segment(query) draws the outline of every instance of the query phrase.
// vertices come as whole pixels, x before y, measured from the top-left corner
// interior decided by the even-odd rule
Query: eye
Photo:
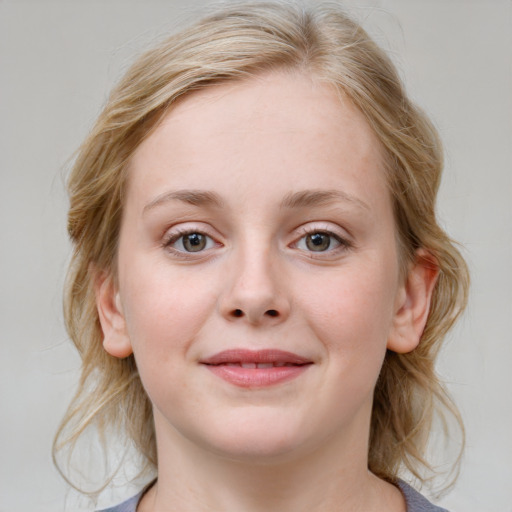
[[[318,252],[324,252],[336,249],[343,245],[348,245],[340,237],[330,232],[316,230],[318,231],[313,231],[300,238],[296,244],[297,248],[305,251]]]
[[[179,233],[171,236],[165,243],[165,246],[179,252],[194,253],[203,251],[212,248],[216,245],[215,241],[210,237],[203,233],[194,231],[194,232]]]

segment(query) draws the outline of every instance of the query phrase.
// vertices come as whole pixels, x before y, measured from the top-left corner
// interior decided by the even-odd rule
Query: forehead
[[[269,179],[273,186],[272,190],[291,188],[302,189],[339,187],[342,175],[348,178],[343,186],[346,192],[357,195],[367,189],[370,182],[382,191],[386,187],[382,152],[380,143],[360,111],[330,84],[320,82],[305,74],[289,72],[272,72],[243,81],[210,86],[186,96],[173,106],[156,129],[138,148],[131,158],[129,196],[162,193],[167,187],[194,189],[214,188],[221,194],[239,186],[240,192],[251,182],[249,189],[254,196],[259,191],[268,196]]]

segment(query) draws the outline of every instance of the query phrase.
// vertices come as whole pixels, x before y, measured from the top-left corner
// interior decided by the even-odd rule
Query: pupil
[[[314,233],[316,234],[309,235],[306,240],[306,244],[310,250],[315,251],[323,251],[329,248],[330,244],[330,239],[328,235],[321,233]]]
[[[206,242],[206,238],[202,235],[198,233],[193,233],[185,236],[183,241],[185,249],[190,252],[196,252],[201,250],[205,248]]]

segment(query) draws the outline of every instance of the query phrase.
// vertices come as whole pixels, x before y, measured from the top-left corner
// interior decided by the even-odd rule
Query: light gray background
[[[113,84],[136,52],[188,18],[191,6],[207,3],[178,1],[0,0],[0,274],[0,317],[2,325],[0,351],[0,512],[53,511],[79,509],[52,466],[50,452],[51,439],[78,379],[79,362],[61,325],[61,289],[69,250],[65,229],[66,200],[62,185],[67,162],[91,126]],[[449,339],[438,366],[462,410],[469,438],[462,473],[455,489],[439,502],[454,512],[512,512],[512,397],[512,182],[512,3],[507,0],[375,0],[345,2],[381,44],[391,52],[412,94],[434,119],[446,144],[447,165],[439,203],[441,219],[449,232],[464,245],[473,276],[472,296],[467,314]]]

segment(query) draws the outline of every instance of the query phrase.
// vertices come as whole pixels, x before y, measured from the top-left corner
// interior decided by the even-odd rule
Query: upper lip
[[[210,365],[217,365],[231,363],[284,363],[300,365],[309,364],[313,362],[311,360],[290,352],[274,349],[257,350],[239,349],[231,349],[217,353],[210,357],[201,360],[200,363]]]

